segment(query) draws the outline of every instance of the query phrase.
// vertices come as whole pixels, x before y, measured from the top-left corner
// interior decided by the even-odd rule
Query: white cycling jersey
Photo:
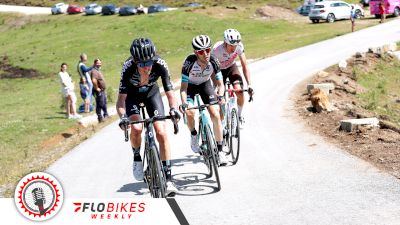
[[[235,50],[232,54],[227,53],[224,48],[224,42],[222,41],[216,42],[213,48],[213,54],[218,60],[220,64],[220,68],[222,69],[226,69],[233,65],[237,56],[241,56],[244,52],[244,47],[242,43],[240,42],[237,46]]]

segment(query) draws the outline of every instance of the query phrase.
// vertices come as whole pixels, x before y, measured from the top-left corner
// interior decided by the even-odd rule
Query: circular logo
[[[20,180],[16,188],[14,197],[16,206],[19,212],[25,217],[34,221],[42,221],[47,220],[51,218],[58,213],[62,205],[63,201],[63,191],[61,186],[59,182],[51,175],[46,173],[40,172],[36,172],[27,175]]]

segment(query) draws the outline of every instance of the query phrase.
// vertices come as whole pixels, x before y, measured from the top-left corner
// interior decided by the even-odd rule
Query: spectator
[[[96,95],[96,115],[97,113],[99,123],[109,116],[107,110],[107,98],[105,90],[106,88],[106,84],[102,72],[100,71],[102,63],[100,59],[95,59],[94,62],[93,69],[91,70],[91,74],[93,85],[94,94]],[[103,110],[103,114],[102,116],[102,112]]]
[[[355,22],[356,16],[357,16],[355,12],[354,5],[351,5],[351,7],[350,18],[352,27],[351,28],[352,32],[354,32],[355,26]]]
[[[83,52],[80,56],[80,60],[77,67],[78,74],[80,75],[80,90],[81,96],[84,102],[84,112],[87,113],[91,111],[92,99],[92,94],[93,84],[90,76],[88,72],[92,69],[92,67],[88,67],[84,64],[87,60],[87,55]]]
[[[385,20],[386,15],[385,14],[385,8],[384,1],[382,0],[379,4],[379,9],[381,17],[380,23],[383,23]]]
[[[59,75],[61,83],[61,92],[64,97],[65,97],[66,101],[66,114],[68,119],[80,119],[82,116],[76,113],[76,101],[77,100],[76,96],[74,92],[74,84],[70,76],[67,71],[67,64],[62,62],[59,74]]]

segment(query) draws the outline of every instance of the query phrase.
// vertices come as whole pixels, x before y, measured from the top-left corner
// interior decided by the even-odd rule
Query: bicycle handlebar
[[[230,94],[233,92],[238,93],[238,92],[242,93],[245,92],[249,92],[248,89],[228,89],[224,91],[227,92]],[[249,94],[250,96],[250,98],[248,102],[254,101],[253,100],[253,96]]]
[[[164,120],[171,119],[174,125],[174,134],[177,134],[179,131],[179,129],[177,121],[176,121],[174,116],[169,115],[167,116],[155,116],[151,118],[134,121],[129,121],[129,124],[149,123],[154,123],[152,122]],[[124,130],[125,134],[125,140],[126,142],[129,140],[128,133],[127,125]]]

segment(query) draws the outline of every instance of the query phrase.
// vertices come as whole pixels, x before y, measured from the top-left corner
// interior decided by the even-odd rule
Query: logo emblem
[[[31,220],[36,221],[42,221],[47,220],[51,218],[57,214],[61,207],[63,202],[63,192],[62,188],[60,184],[54,177],[49,174],[41,172],[36,172],[27,175],[20,180],[16,188],[14,197],[15,201],[16,207],[21,214],[25,217]]]

